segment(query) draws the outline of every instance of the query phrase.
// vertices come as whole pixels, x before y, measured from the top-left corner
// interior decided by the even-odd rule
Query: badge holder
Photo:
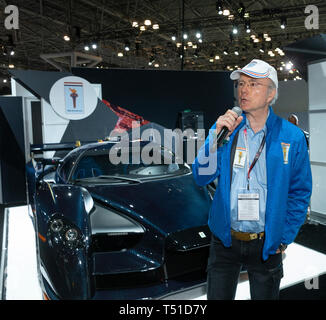
[[[259,191],[258,189],[254,189],[248,190],[248,188],[238,189],[238,194],[237,198],[238,202],[238,221],[259,221]]]

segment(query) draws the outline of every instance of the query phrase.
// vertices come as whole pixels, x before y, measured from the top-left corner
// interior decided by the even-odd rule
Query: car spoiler
[[[36,144],[30,144],[30,152],[35,154],[39,154],[43,152],[54,151],[67,151],[72,150],[83,145],[94,143],[99,143],[109,141],[117,142],[120,141],[119,137],[108,137],[103,140],[89,141],[84,141],[82,142],[80,141],[64,143],[56,143]]]
[[[30,152],[35,154],[39,154],[43,152],[52,151],[64,151],[71,150],[82,145],[81,144],[78,140],[76,143],[57,143],[37,144],[31,144],[30,147]]]

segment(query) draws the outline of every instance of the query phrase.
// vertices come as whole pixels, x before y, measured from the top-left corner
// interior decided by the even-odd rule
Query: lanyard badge
[[[247,177],[247,190],[249,190],[249,186],[250,174],[252,170],[257,162],[263,150],[265,144],[266,138],[265,132],[264,135],[258,150],[253,161],[249,167],[249,147],[247,133],[247,128],[244,129],[244,134],[247,157],[247,166],[248,170]]]
[[[254,189],[250,190],[249,182],[250,180],[250,174],[252,170],[256,164],[261,154],[265,144],[265,133],[259,148],[251,165],[249,165],[249,147],[247,134],[247,130],[245,127],[244,131],[245,149],[247,165],[248,170],[246,178],[247,178],[247,189],[240,189],[238,192],[238,221],[259,221],[259,189]]]

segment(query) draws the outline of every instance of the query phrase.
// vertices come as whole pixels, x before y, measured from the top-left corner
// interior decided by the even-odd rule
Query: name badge
[[[236,167],[240,168],[244,168],[245,164],[246,156],[246,149],[244,148],[237,147],[235,153],[233,166]]]
[[[259,194],[257,189],[257,191],[253,190],[248,191],[244,189],[238,193],[238,220],[241,221],[259,221]]]

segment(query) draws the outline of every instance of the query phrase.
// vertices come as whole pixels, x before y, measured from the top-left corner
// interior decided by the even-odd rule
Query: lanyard
[[[253,168],[257,162],[263,150],[265,144],[266,136],[264,132],[264,135],[258,150],[253,161],[249,168],[249,149],[247,133],[247,128],[245,128],[244,131],[244,135],[246,148],[247,158],[247,166],[248,170],[247,179],[247,190],[249,190],[249,184],[250,174]]]

